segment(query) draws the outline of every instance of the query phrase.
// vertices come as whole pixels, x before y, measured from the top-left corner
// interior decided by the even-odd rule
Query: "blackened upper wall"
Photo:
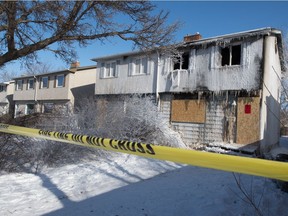
[[[244,89],[249,91],[261,89],[262,66],[263,56],[263,38],[253,39],[249,39],[235,42],[219,42],[219,44],[205,47],[205,46],[192,47],[185,52],[189,52],[189,64],[188,69],[181,69],[174,70],[174,65],[172,59],[169,60],[162,58],[160,66],[160,73],[161,75],[159,92],[190,92],[206,90],[216,92],[230,90],[242,90]],[[226,62],[222,59],[226,57]]]

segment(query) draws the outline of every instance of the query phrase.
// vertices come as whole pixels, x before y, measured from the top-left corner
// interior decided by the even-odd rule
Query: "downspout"
[[[155,91],[156,97],[156,103],[159,111],[160,109],[160,104],[159,89],[159,80],[160,64],[160,54],[158,50],[157,51],[157,63],[156,78],[156,87],[155,89],[156,93]]]
[[[35,81],[34,88],[35,88],[34,95],[34,100],[36,107],[36,112],[38,112],[37,96],[38,91],[37,93],[38,88],[37,84],[37,82],[38,84],[37,79],[35,75],[33,77]]]

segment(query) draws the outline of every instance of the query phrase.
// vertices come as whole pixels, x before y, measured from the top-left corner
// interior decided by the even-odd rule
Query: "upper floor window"
[[[131,59],[130,63],[129,64],[129,75],[135,75],[148,74],[148,61],[147,57],[139,57],[137,58]]]
[[[174,57],[173,61],[174,65],[173,66],[173,70],[182,69],[186,70],[189,69],[189,53],[187,52],[185,52],[181,55],[177,55],[179,56]]]
[[[241,63],[241,45],[231,45],[224,48],[221,48],[221,57],[222,55],[221,65],[223,66],[240,65]]]
[[[120,64],[120,60],[116,60],[118,61],[112,61],[104,63],[101,63],[101,67],[100,71],[101,75],[101,78],[110,78],[117,77],[118,75],[118,67]]]
[[[23,88],[23,80],[17,80],[16,86],[16,90],[22,90]]]
[[[64,87],[65,85],[65,78],[64,80],[65,77],[63,73],[62,75],[58,75],[54,78],[56,78],[55,81],[56,82],[55,85],[57,87]]]
[[[34,89],[34,79],[29,79],[27,85],[27,86],[28,91],[30,89]]]
[[[6,86],[2,85],[0,85],[0,92],[6,91]]]
[[[48,88],[49,86],[49,81],[48,77],[42,77],[41,79],[41,83],[40,88]]]
[[[106,64],[106,69],[105,67],[106,71],[106,77],[115,77],[116,73],[116,62],[111,62]]]

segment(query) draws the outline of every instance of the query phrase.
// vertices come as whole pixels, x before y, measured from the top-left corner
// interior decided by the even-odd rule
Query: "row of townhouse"
[[[91,59],[97,62],[95,93],[99,100],[106,101],[112,105],[114,100],[123,100],[118,95],[129,95],[134,93],[143,94],[149,94],[154,96],[159,108],[173,128],[181,133],[186,143],[214,143],[215,145],[242,144],[254,146],[260,143],[264,150],[278,143],[280,134],[280,97],[281,73],[284,69],[282,35],[281,31],[271,28],[264,28],[204,39],[198,34],[185,36],[183,43],[178,44],[179,56],[175,58],[156,49],[148,52],[133,52],[107,56]]]
[[[80,67],[78,64],[68,69],[43,74],[23,76],[14,78],[14,80],[6,85],[4,83],[0,85],[3,86],[3,90],[0,95],[3,102],[0,103],[2,114],[6,114],[13,109],[14,117],[18,117],[34,113],[51,113],[55,111],[61,111],[66,112],[69,110],[73,110],[75,103],[84,97],[94,96],[96,76],[96,66],[92,66]]]
[[[65,70],[34,76],[18,77],[14,79],[15,88],[13,99],[1,100],[1,109],[6,102],[13,101],[15,108],[15,116],[36,112],[49,112],[57,105],[73,104],[84,95],[93,94],[102,105],[113,106],[114,102],[136,93],[138,94],[153,95],[160,110],[174,129],[182,134],[184,141],[188,143],[205,143],[226,144],[230,143],[243,144],[260,144],[265,148],[274,145],[279,141],[280,129],[280,82],[281,73],[284,69],[282,36],[281,31],[270,27],[204,39],[198,34],[185,36],[183,42],[177,45],[179,57],[173,57],[158,49],[147,52],[142,51],[125,53],[91,59],[97,63],[97,67],[79,67],[75,70]],[[103,113],[106,109],[101,109]]]

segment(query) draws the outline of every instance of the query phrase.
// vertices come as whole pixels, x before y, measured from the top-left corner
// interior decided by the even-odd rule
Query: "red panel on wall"
[[[251,105],[250,104],[246,104],[245,107],[245,114],[251,114]]]

